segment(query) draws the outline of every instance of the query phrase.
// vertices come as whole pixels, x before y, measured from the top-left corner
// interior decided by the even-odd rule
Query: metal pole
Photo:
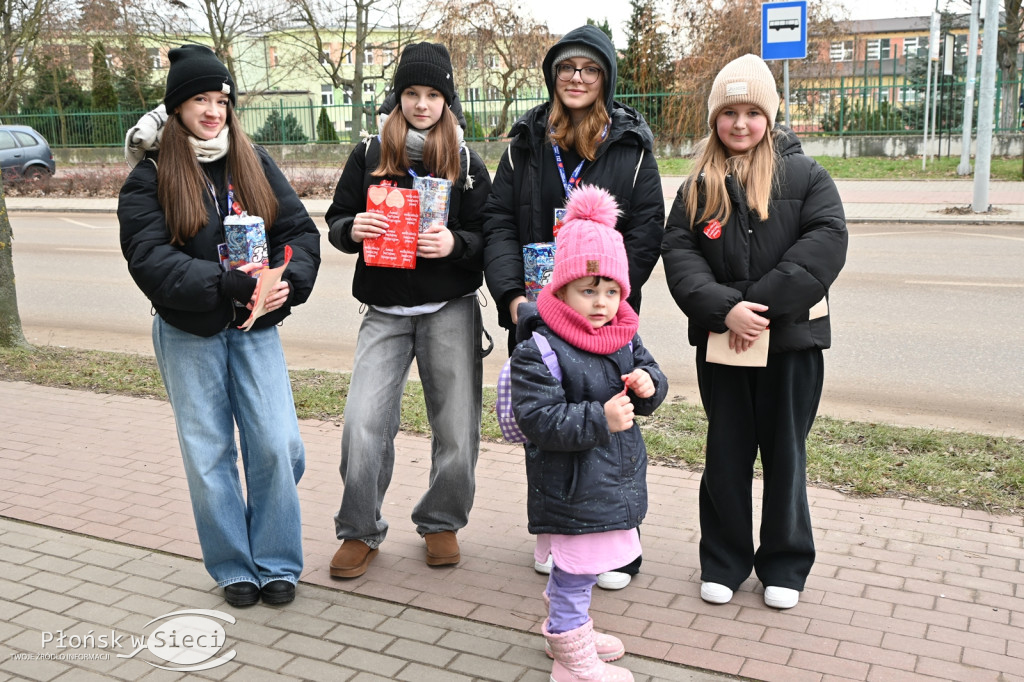
[[[790,90],[789,67],[789,60],[785,59],[783,65],[784,84],[785,106],[785,123],[787,128],[791,128],[790,117]]]
[[[937,138],[936,134],[938,122],[937,110],[940,97],[939,86],[941,69],[938,62],[936,62],[934,76],[935,80],[932,90],[932,102],[931,133],[930,142],[935,142]],[[932,158],[937,158],[939,155],[938,151],[932,154]]]
[[[973,121],[973,106],[977,69],[978,19],[979,14],[980,0],[972,0],[968,44],[968,57],[965,87],[961,157],[957,170],[957,175],[967,175],[971,173],[970,155]]]
[[[995,0],[987,0],[984,27],[979,102],[977,147],[972,210],[976,213],[987,212],[989,208],[989,186],[994,114],[997,46],[999,29],[999,3]]]
[[[929,57],[927,66],[926,83],[926,96],[924,110],[924,129],[923,142],[922,165],[922,170],[926,169],[928,154],[929,109],[929,105],[931,96],[931,79],[932,61]]]

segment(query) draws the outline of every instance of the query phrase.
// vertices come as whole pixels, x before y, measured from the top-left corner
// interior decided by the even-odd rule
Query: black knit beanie
[[[394,75],[394,91],[399,97],[406,88],[417,85],[430,87],[438,91],[445,97],[446,103],[450,105],[455,95],[455,88],[449,51],[441,44],[423,42],[406,46]]]
[[[215,91],[223,92],[229,96],[232,106],[236,105],[237,101],[235,84],[228,70],[211,49],[202,45],[188,44],[168,51],[169,65],[164,102],[167,113],[173,113],[174,109],[193,96],[202,92]]]

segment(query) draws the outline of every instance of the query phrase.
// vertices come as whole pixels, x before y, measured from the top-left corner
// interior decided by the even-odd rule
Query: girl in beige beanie
[[[695,346],[699,391],[708,419],[706,458],[699,496],[701,532],[701,599],[714,604],[728,603],[753,570],[764,587],[764,602],[773,609],[796,607],[815,558],[806,487],[806,439],[815,417],[823,385],[823,350],[830,345],[828,292],[846,260],[847,236],[843,209],[836,187],[826,171],[805,154],[793,132],[774,123],[779,104],[774,78],[764,61],[749,53],[727,64],[714,80],[708,103],[709,134],[699,147],[693,170],[680,189],[668,217],[662,251],[667,282],[675,300],[688,318],[690,344]],[[760,453],[764,484],[759,542],[755,552],[751,496],[754,461]]]

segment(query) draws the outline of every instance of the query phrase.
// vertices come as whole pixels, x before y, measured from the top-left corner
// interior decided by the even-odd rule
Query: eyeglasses
[[[602,71],[599,67],[589,66],[578,68],[574,67],[571,63],[566,62],[556,65],[556,74],[558,79],[562,81],[571,81],[577,72],[579,73],[582,81],[587,84],[592,84],[597,82],[602,75]]]

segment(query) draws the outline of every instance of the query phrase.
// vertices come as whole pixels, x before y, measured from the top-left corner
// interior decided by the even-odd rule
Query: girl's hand
[[[351,236],[354,242],[360,243],[366,239],[370,239],[378,237],[384,234],[388,228],[388,224],[387,220],[377,213],[367,212],[356,214],[354,218],[351,230]]]
[[[616,394],[614,397],[604,404],[604,411],[609,427],[609,432],[614,433],[629,430],[633,425],[634,411],[632,403],[628,396],[621,394]]]
[[[511,318],[514,325],[518,323],[518,309],[520,304],[528,302],[528,298],[525,296],[518,296],[509,303]]]
[[[417,245],[417,255],[426,258],[442,258],[448,256],[454,249],[454,236],[448,228],[439,224],[434,224],[424,232],[419,234]]]
[[[729,339],[730,347],[738,352],[742,352],[748,348],[758,339],[762,331],[767,328],[770,320],[757,313],[768,311],[768,307],[764,305],[747,301],[741,301],[732,308],[726,316],[725,323],[731,333]]]
[[[267,297],[263,305],[268,313],[283,306],[288,299],[289,293],[289,282],[285,280],[281,280],[276,284]],[[252,309],[254,301],[251,301],[247,306],[248,309]]]
[[[638,368],[633,370],[629,375],[624,375],[621,377],[631,391],[639,398],[645,399],[655,395],[655,387],[652,379],[646,371]]]

